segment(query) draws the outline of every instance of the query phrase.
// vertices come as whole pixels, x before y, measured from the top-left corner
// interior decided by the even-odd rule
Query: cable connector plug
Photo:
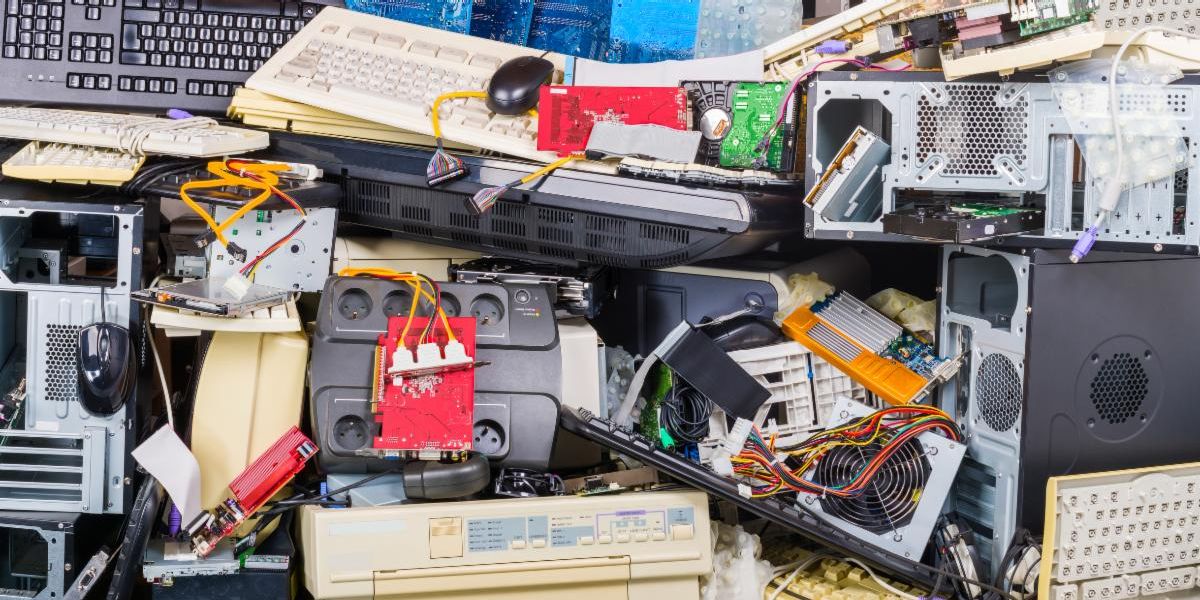
[[[196,237],[192,239],[194,244],[198,249],[204,249],[218,239],[215,232],[211,230],[207,230]]]
[[[710,461],[713,471],[720,475],[733,476],[733,468],[730,455],[726,453],[719,447],[711,457]]]
[[[245,262],[248,258],[248,251],[238,245],[234,242],[230,241],[226,246],[226,249],[230,256],[239,262]]]
[[[1069,259],[1072,263],[1077,263],[1085,257],[1090,251],[1097,240],[1098,232],[1098,226],[1094,225],[1085,230],[1073,247],[1070,254]]]
[[[737,418],[733,426],[725,437],[722,444],[722,450],[730,456],[735,456],[741,453],[750,434],[753,423],[749,420],[742,418]]]

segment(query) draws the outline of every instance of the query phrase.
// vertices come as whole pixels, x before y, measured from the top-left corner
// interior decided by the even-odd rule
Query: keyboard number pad
[[[3,32],[0,47],[0,57],[11,59],[58,61],[63,59],[64,5],[61,0],[0,0],[0,6],[3,6]]]

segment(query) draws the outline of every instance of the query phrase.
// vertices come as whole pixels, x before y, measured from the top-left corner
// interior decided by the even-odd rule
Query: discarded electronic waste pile
[[[1191,303],[1200,287],[1200,5],[1193,0],[708,0],[399,2],[395,0],[4,0],[0,12],[0,600],[164,599],[589,598],[1119,600],[1139,596],[1200,599],[1200,455],[1191,395],[1200,385],[1189,342],[1200,334]]]

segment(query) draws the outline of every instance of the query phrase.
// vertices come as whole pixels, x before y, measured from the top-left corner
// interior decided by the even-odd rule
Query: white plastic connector
[[[740,454],[750,434],[753,424],[750,420],[738,418],[722,443],[722,448],[727,455],[732,456]]]
[[[222,286],[224,290],[236,299],[241,300],[248,292],[252,284],[246,276],[236,273],[226,278]]]
[[[731,455],[725,452],[722,448],[718,448],[711,458],[711,464],[713,471],[720,475],[733,476],[733,468],[731,460]]]
[[[460,341],[451,341],[446,344],[444,351],[435,343],[428,343],[417,345],[415,361],[407,348],[397,348],[393,355],[392,363],[388,370],[388,374],[399,377],[414,371],[435,371],[446,368],[472,364],[473,359],[466,354],[465,347]]]

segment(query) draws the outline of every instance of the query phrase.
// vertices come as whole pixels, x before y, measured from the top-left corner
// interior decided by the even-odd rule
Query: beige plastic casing
[[[339,237],[335,239],[333,268],[334,274],[345,268],[386,268],[402,272],[417,272],[428,276],[437,281],[447,281],[449,277],[448,269],[451,265],[479,258],[480,254],[476,252],[395,238],[351,237]]]
[[[205,355],[197,388],[192,423],[191,448],[200,466],[202,478],[201,499],[203,508],[212,509],[227,496],[229,483],[291,427],[299,424],[304,396],[305,371],[308,357],[308,340],[302,333],[250,333],[216,332]]]
[[[712,568],[711,539],[707,495],[696,491],[666,491],[584,497],[570,496],[419,504],[344,509],[304,508],[300,514],[305,587],[318,600],[343,599],[376,600],[409,598],[531,600],[698,600],[700,575],[707,575]],[[502,535],[505,523],[533,523],[545,516],[548,535],[540,540],[526,529],[520,544],[515,536]],[[690,509],[694,521],[688,525],[668,523],[670,509]],[[644,520],[643,526],[620,526],[617,519]],[[554,539],[575,539],[574,545],[554,544]],[[503,547],[495,550],[479,550],[486,545]],[[577,534],[589,528],[587,539]],[[641,515],[623,511],[645,511]]]

